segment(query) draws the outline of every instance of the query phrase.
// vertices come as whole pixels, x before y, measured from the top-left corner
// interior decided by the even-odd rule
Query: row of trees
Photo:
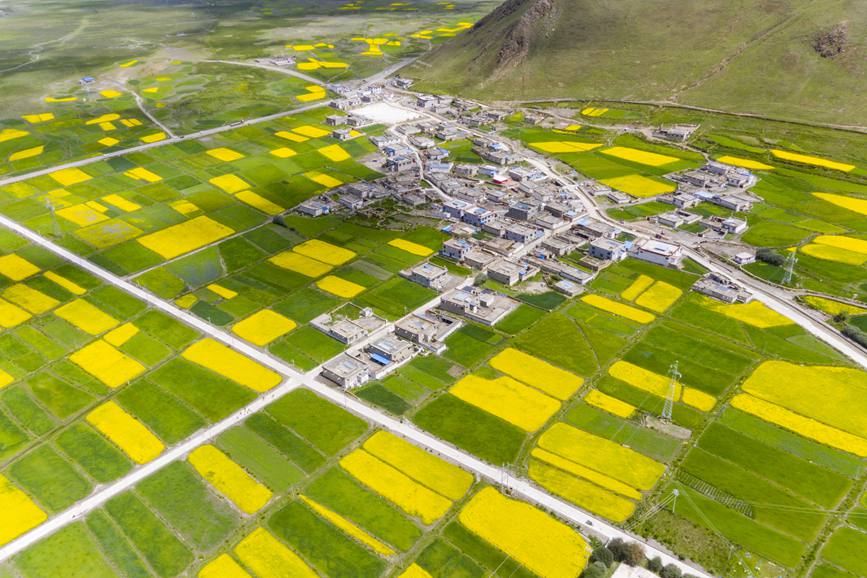
[[[595,548],[590,556],[590,563],[583,573],[581,578],[602,578],[608,575],[611,566],[617,563],[644,567],[663,578],[697,578],[689,574],[683,574],[680,568],[673,564],[664,565],[659,557],[648,559],[642,546],[636,542],[631,541],[627,542],[619,538],[615,538],[606,545]]]

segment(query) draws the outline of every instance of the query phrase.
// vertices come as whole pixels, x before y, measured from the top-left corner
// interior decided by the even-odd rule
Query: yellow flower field
[[[307,141],[309,138],[292,132],[286,131],[279,131],[275,133],[275,136],[298,143]]]
[[[336,162],[346,161],[352,157],[338,144],[326,146],[318,149],[319,153],[331,161]]]
[[[248,573],[232,558],[227,554],[220,554],[219,556],[204,566],[198,573],[198,578],[252,578],[252,576]]]
[[[234,230],[206,216],[199,216],[184,222],[171,226],[138,239],[139,243],[167,259],[171,259],[222,239],[234,233]]]
[[[20,281],[29,277],[39,272],[39,268],[17,254],[12,253],[6,255],[0,256],[0,274],[1,274],[13,281]]]
[[[428,247],[403,239],[398,238],[389,241],[389,245],[410,253],[419,256],[425,257],[432,254],[434,251]]]
[[[209,179],[209,183],[228,193],[233,194],[245,190],[250,189],[250,185],[245,181],[239,177],[233,174],[227,174]]]
[[[844,367],[799,365],[776,360],[763,362],[742,384],[743,391],[792,411],[863,438],[867,438],[867,413],[857,409],[867,407],[867,372]]]
[[[282,381],[281,376],[270,369],[210,338],[205,338],[191,345],[182,353],[183,357],[253,390],[260,393],[270,390]]]
[[[433,578],[431,574],[430,574],[417,564],[413,563],[402,573],[399,576],[399,578]]]
[[[125,411],[113,401],[108,401],[90,412],[86,417],[86,421],[92,425],[125,453],[135,462],[141,464],[147,463],[161,454],[164,449],[163,443],[140,422]]]
[[[750,325],[761,328],[768,328],[793,324],[794,322],[788,318],[772,310],[759,301],[752,301],[746,304],[739,303],[735,304],[727,304],[708,298],[703,298],[701,301],[702,305],[709,309]]]
[[[290,270],[312,278],[318,277],[327,273],[332,269],[332,266],[290,250],[287,250],[269,259],[270,262],[282,268]]]
[[[207,289],[211,291],[224,299],[232,299],[238,295],[238,293],[221,285],[214,283],[207,285]]]
[[[305,87],[308,93],[296,95],[296,99],[301,102],[309,102],[325,98],[326,94],[324,87],[317,85],[309,85]]]
[[[778,149],[771,149],[771,153],[776,157],[781,159],[803,164],[807,164],[827,168],[844,172],[849,172],[855,169],[854,165],[843,163],[809,155],[806,155]]]
[[[581,114],[585,116],[596,117],[603,116],[609,109],[607,108],[587,107],[581,110]]]
[[[539,437],[538,446],[573,462],[595,470],[640,490],[648,490],[652,488],[665,471],[665,465],[612,441],[591,434],[563,423],[556,423]]]
[[[39,113],[22,115],[22,118],[29,123],[33,124],[37,124],[50,121],[55,119],[55,115],[49,112],[47,113]]]
[[[463,497],[474,481],[473,475],[388,432],[378,431],[362,444],[366,451],[436,492],[452,500],[457,500]]]
[[[232,328],[233,332],[244,339],[258,346],[264,346],[291,331],[297,326],[294,321],[268,309],[263,309],[236,323]]]
[[[125,171],[124,175],[133,179],[149,183],[153,183],[161,181],[162,177],[142,167],[138,167]]]
[[[188,215],[192,213],[196,212],[200,209],[195,204],[185,199],[181,199],[170,203],[171,208],[183,215]]]
[[[0,389],[4,388],[15,381],[15,378],[4,370],[0,368]]]
[[[105,137],[103,138],[98,140],[97,142],[102,145],[108,147],[116,145],[119,141],[118,139],[111,137]]]
[[[802,253],[819,259],[857,266],[863,265],[867,260],[867,255],[855,252],[839,247],[816,243],[811,243],[799,248]]]
[[[734,166],[745,168],[752,170],[774,170],[773,166],[755,160],[749,159],[726,155],[716,158],[718,162]]]
[[[24,130],[9,128],[0,129],[0,143],[15,139],[20,138],[29,134],[29,132]]]
[[[74,325],[80,329],[92,335],[96,335],[104,332],[118,325],[119,321],[112,316],[104,312],[84,299],[78,298],[56,309],[54,314]]]
[[[585,152],[600,147],[602,143],[588,143],[573,141],[545,141],[530,143],[530,147],[547,153],[556,154]]]
[[[317,171],[309,171],[303,174],[304,176],[320,185],[330,189],[341,185],[344,183],[339,179]]]
[[[16,326],[31,318],[31,315],[23,309],[0,298],[0,327],[7,328],[11,328]]]
[[[128,200],[117,194],[110,194],[102,197],[102,200],[112,205],[125,212],[131,212],[142,208],[138,204]]]
[[[859,198],[836,194],[817,192],[813,192],[813,196],[825,201],[846,209],[859,213],[863,215],[867,215],[867,199]]]
[[[197,448],[189,454],[188,461],[205,480],[246,514],[253,514],[258,511],[268,503],[272,496],[272,492],[248,473],[239,465],[213,445],[207,444]]]
[[[331,265],[335,266],[344,264],[352,259],[356,256],[356,252],[316,239],[312,239],[301,243],[293,247],[293,251]]]
[[[331,133],[327,130],[323,129],[309,125],[305,125],[291,129],[296,133],[310,138],[319,138],[327,136]]]
[[[609,369],[608,373],[613,377],[642,390],[663,398],[667,397],[669,392],[669,377],[659,374],[628,362],[621,360],[617,360]],[[681,396],[683,388],[681,384],[676,384],[675,401],[679,400]]]
[[[552,365],[542,360],[513,348],[507,348],[491,359],[488,364],[492,367],[542,391],[561,400],[565,400],[572,396],[581,386],[584,380],[580,377]]]
[[[616,157],[628,161],[655,167],[662,166],[678,161],[679,158],[628,147],[615,146],[611,148],[600,151],[604,154]]]
[[[120,115],[116,113],[107,113],[98,117],[92,118],[85,122],[86,125],[99,125],[107,122],[111,122],[120,119]]]
[[[109,218],[101,212],[86,204],[82,203],[63,208],[56,211],[57,215],[75,224],[80,227],[84,227],[104,221]]]
[[[863,457],[867,457],[867,440],[795,413],[777,405],[765,401],[748,394],[739,394],[732,399],[731,405],[736,408],[808,438],[829,446]]]
[[[130,339],[139,333],[139,329],[132,323],[126,323],[109,332],[103,337],[103,340],[116,347],[120,347]]]
[[[42,154],[44,150],[44,146],[39,146],[21,150],[11,154],[8,158],[8,161],[13,162],[13,161],[22,160],[29,158],[33,158]]]
[[[425,524],[431,524],[443,516],[452,505],[452,501],[417,482],[402,472],[362,449],[357,449],[339,460],[341,467],[365,485],[413,516],[418,517]]]
[[[666,193],[673,192],[677,187],[673,184],[662,183],[653,179],[636,174],[605,179],[601,179],[600,182],[614,189],[618,190],[636,197],[642,198],[654,196]]]
[[[505,420],[528,432],[537,431],[555,413],[560,409],[560,402],[510,377],[501,377],[491,380],[472,375],[468,375],[459,380],[448,392],[466,402]]]
[[[282,213],[285,209],[281,206],[250,190],[242,191],[235,194],[235,198],[269,215],[273,216]]]
[[[840,302],[835,300],[817,296],[809,295],[802,297],[805,303],[816,309],[827,313],[831,315],[836,315],[840,313],[844,313],[848,315],[858,315],[867,314],[867,307],[860,307]]]
[[[573,578],[579,575],[585,567],[589,556],[589,546],[577,531],[548,514],[529,504],[505,497],[492,487],[485,487],[464,506],[458,517],[462,525],[536,574],[549,578]]]
[[[633,301],[643,292],[653,284],[655,280],[647,275],[641,274],[633,282],[628,288],[621,292],[620,297],[628,301]]]
[[[706,393],[696,389],[688,387],[685,387],[683,391],[682,402],[704,412],[707,412],[713,409],[716,404],[716,398]]]
[[[632,405],[618,399],[610,396],[598,390],[593,389],[584,397],[584,401],[589,404],[602,410],[622,418],[629,418],[634,412],[636,408]]]
[[[4,519],[0,525],[0,546],[9,542],[47,520],[47,514],[40,509],[29,497],[0,473],[0,511]]]
[[[650,323],[657,318],[654,315],[645,311],[629,306],[596,294],[590,294],[582,297],[581,300],[589,305],[610,313],[644,324]]]
[[[228,148],[222,147],[206,151],[208,155],[221,161],[229,162],[241,159],[245,157],[243,154]]]
[[[256,528],[235,547],[234,552],[246,567],[253,571],[258,578],[318,578],[317,573],[310,568],[300,557],[287,547],[264,528]]]
[[[529,463],[528,474],[530,478],[549,491],[582,508],[615,522],[623,522],[631,516],[635,509],[636,503],[613,492],[605,489],[583,478],[576,477],[560,469],[535,459],[531,459]]]
[[[163,132],[158,132],[148,135],[144,136],[140,138],[141,142],[148,144],[161,141],[166,139],[166,134]]]
[[[537,447],[533,449],[531,453],[532,457],[558,469],[591,482],[602,488],[616,493],[624,497],[634,500],[640,500],[642,496],[641,492],[630,486],[611,477],[564,458],[558,455]]]
[[[322,290],[342,298],[348,299],[354,297],[364,291],[365,287],[355,283],[330,274],[316,282],[316,285]]]
[[[652,286],[641,294],[635,301],[636,305],[649,309],[658,313],[663,313],[682,296],[682,291],[677,287],[661,281],[656,281]]]
[[[4,298],[30,312],[37,315],[47,312],[58,305],[59,301],[50,296],[43,293],[24,284],[16,284],[6,288],[3,292]]]
[[[318,503],[304,495],[299,495],[300,499],[315,512],[320,516],[353,538],[378,554],[386,557],[394,555],[395,551],[390,547],[351,521],[330,509]]]
[[[109,387],[116,388],[144,372],[146,368],[111,345],[103,340],[99,339],[71,354],[68,359],[77,365]]]
[[[298,154],[292,149],[287,147],[280,147],[269,151],[273,156],[284,159],[286,158],[290,158]]]

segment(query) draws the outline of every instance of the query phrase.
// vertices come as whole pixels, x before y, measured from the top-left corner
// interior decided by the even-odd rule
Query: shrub
[[[664,567],[660,573],[661,578],[682,578],[682,572],[679,567],[673,564],[669,564]]]
[[[582,575],[582,578],[602,578],[607,575],[608,569],[605,565],[600,562],[594,562],[585,569]]]
[[[659,574],[662,570],[664,565],[659,557],[655,557],[647,561],[647,569],[657,574]]]
[[[780,267],[784,265],[786,260],[784,256],[771,249],[765,248],[759,248],[756,253],[756,258],[759,260],[771,265]]]
[[[606,547],[602,546],[597,548],[593,550],[591,557],[591,562],[599,562],[603,564],[607,567],[614,563],[614,554]]]
[[[866,334],[856,327],[851,325],[847,325],[842,331],[843,335],[855,342],[863,347],[867,348],[867,334]]]

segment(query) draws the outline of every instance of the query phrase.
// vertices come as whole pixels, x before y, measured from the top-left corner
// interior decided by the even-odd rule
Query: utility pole
[[[673,405],[677,390],[678,382],[681,377],[678,367],[679,367],[679,363],[676,359],[670,366],[668,374],[670,378],[668,394],[665,400],[663,411],[661,417],[662,419],[670,421],[672,419]]]
[[[796,248],[791,251],[787,257],[785,265],[785,273],[782,282],[783,285],[791,285],[794,269],[797,262],[797,250]]]

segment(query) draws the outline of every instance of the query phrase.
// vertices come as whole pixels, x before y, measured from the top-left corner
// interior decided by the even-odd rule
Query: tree
[[[647,566],[648,570],[658,574],[662,571],[663,567],[663,563],[659,557],[654,557],[648,561]]]
[[[669,564],[664,567],[660,573],[661,578],[682,578],[682,572],[679,567],[673,564]]]
[[[608,548],[614,556],[615,560],[625,563],[631,566],[642,566],[646,558],[642,546],[636,542],[626,542],[621,539],[617,538],[608,543]]]
[[[756,253],[756,258],[759,260],[774,266],[780,267],[784,265],[786,261],[784,256],[771,249],[765,248],[759,248]]]
[[[613,553],[608,549],[604,545],[593,550],[592,554],[590,558],[592,562],[599,562],[603,564],[607,567],[613,564],[615,558]]]
[[[842,331],[842,334],[848,338],[854,341],[863,347],[867,348],[867,335],[862,331],[856,327],[852,325],[846,325]]]
[[[582,578],[603,578],[608,573],[608,569],[605,565],[600,562],[594,562],[585,569],[582,575]]]

